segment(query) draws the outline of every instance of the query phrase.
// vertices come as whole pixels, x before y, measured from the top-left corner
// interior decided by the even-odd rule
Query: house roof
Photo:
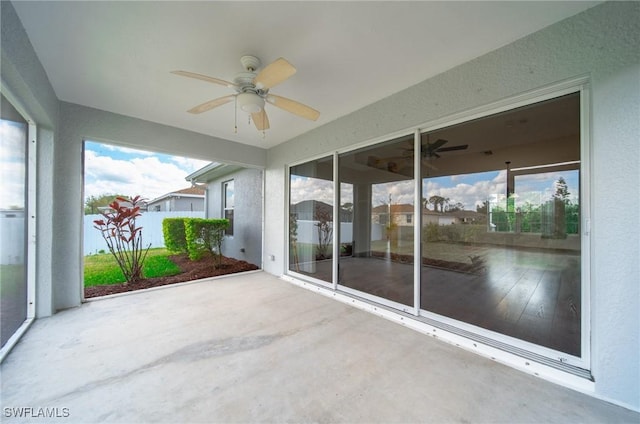
[[[400,91],[598,4],[580,1],[524,2],[366,2],[350,1],[328,2],[56,2],[13,1],[13,5],[58,98],[66,102],[117,113],[262,148],[269,148],[344,116]],[[171,74],[171,70],[186,70],[230,81],[243,69],[239,58],[251,53],[267,64],[282,56],[298,68],[295,75],[272,89],[273,93],[307,104],[322,112],[318,121],[309,121],[267,104],[270,128],[264,138],[244,116],[238,116],[235,133],[233,101],[203,114],[189,114],[187,110],[204,102],[235,93],[227,87]],[[77,37],[80,22],[83,36]]]
[[[168,198],[177,197],[203,198],[205,194],[205,188],[201,186],[196,185],[191,187],[179,190],[173,192],[167,193],[152,200],[146,203],[148,205],[153,204]]]
[[[187,176],[185,179],[193,184],[199,183],[204,184],[221,177],[243,168],[242,167],[235,165],[221,163],[213,162]]]
[[[414,206],[410,204],[391,204],[391,214],[398,213],[413,213],[414,209]],[[389,205],[380,205],[372,208],[372,213],[376,213],[383,214],[389,212]]]

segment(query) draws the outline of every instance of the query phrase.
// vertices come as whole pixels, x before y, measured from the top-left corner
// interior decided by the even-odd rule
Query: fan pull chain
[[[237,134],[238,130],[237,125],[237,96],[238,95],[234,96],[234,134]]]

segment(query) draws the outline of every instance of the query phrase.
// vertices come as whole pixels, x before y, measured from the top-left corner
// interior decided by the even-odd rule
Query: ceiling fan
[[[414,151],[413,142],[410,142],[410,147],[402,148],[402,156],[396,156],[380,158],[375,156],[368,156],[366,165],[379,169],[402,174],[409,175],[412,171]],[[468,148],[468,144],[447,147],[443,147],[449,140],[439,139],[433,143],[426,142],[426,144],[422,144],[421,155],[421,164],[428,169],[439,170],[431,163],[433,158],[440,158],[439,153],[460,150],[464,150]]]
[[[438,139],[433,143],[429,143],[427,140],[427,143],[422,145],[422,157],[423,159],[435,157],[436,158],[442,157],[437,153],[460,150],[464,150],[468,148],[467,144],[463,145],[459,145],[447,147],[442,147],[449,141],[444,139]],[[413,147],[411,147],[411,151],[413,151]]]
[[[188,110],[189,113],[197,114],[205,112],[233,101],[236,101],[236,113],[238,108],[250,115],[254,124],[259,131],[264,131],[270,128],[268,117],[265,110],[265,104],[268,103],[301,117],[315,121],[320,116],[320,112],[310,107],[296,101],[269,93],[271,88],[283,82],[296,73],[296,68],[283,58],[278,59],[263,68],[258,72],[261,66],[261,61],[253,56],[242,56],[240,60],[245,70],[237,74],[233,82],[231,82],[201,74],[179,70],[170,73],[225,86],[233,89],[236,93],[205,102]]]

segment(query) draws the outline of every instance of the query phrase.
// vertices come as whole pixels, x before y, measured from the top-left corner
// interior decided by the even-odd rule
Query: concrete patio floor
[[[639,414],[534,377],[291,284],[261,271],[94,301],[36,322],[2,364],[2,422],[112,422],[131,423],[154,422],[405,422],[559,422],[640,422]],[[8,408],[58,408],[60,419],[15,419]]]

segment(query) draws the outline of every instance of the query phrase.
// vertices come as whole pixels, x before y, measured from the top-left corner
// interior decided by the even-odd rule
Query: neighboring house
[[[455,217],[456,223],[467,224],[486,224],[487,218],[486,220],[486,215],[475,211],[460,210],[458,211],[450,212],[446,214]]]
[[[214,162],[187,176],[186,181],[203,186],[205,218],[227,218],[230,222],[223,245],[223,255],[246,261],[260,267],[262,263],[262,236],[263,174],[262,170],[241,167]]]
[[[437,212],[422,208],[422,213],[423,225],[431,223],[439,225],[464,224],[469,224],[474,223],[478,224],[486,222],[486,218],[482,214],[472,211]],[[390,210],[393,223],[400,226],[411,226],[415,225],[414,212],[414,206],[410,204],[395,204],[390,207],[387,205],[382,205],[372,208],[372,223],[385,225],[389,222],[388,218]]]
[[[205,199],[205,191],[204,187],[195,184],[194,186],[165,194],[152,200],[147,203],[147,211],[152,212],[187,211],[204,211]]]
[[[414,206],[409,204],[395,204],[391,205],[380,205],[372,208],[372,223],[383,225],[387,225],[389,222],[389,213],[391,213],[393,223],[400,226],[414,225],[415,222],[414,217]]]
[[[428,209],[423,209],[422,212],[423,222],[423,226],[429,224],[435,224],[440,226],[449,225],[456,223],[456,217],[450,214],[440,212],[432,211]]]
[[[290,213],[295,215],[297,220],[306,221],[317,221],[321,217],[333,217],[333,206],[321,201],[311,200],[306,200],[290,206]],[[347,222],[352,222],[352,212],[343,208],[342,207],[340,214],[340,222],[346,223]]]

